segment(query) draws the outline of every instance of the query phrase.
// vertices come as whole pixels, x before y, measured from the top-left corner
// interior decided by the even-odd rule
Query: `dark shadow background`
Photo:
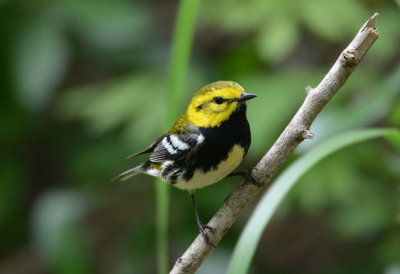
[[[80,0],[36,1],[0,1],[0,273],[155,273],[155,211],[154,184],[151,178],[140,175],[128,183],[109,183],[111,178],[145,158],[124,160],[127,155],[145,148],[160,135],[167,102],[166,86],[172,33],[177,7],[177,1],[134,1]],[[242,168],[253,166],[272,144],[305,98],[305,86],[316,86],[365,21],[376,11],[380,13],[377,24],[381,35],[350,79],[318,118],[312,129],[316,138],[301,145],[290,162],[320,141],[342,130],[364,127],[400,127],[400,24],[399,1],[361,0],[240,1],[204,0],[201,5],[190,66],[186,79],[183,111],[191,96],[202,86],[215,80],[233,80],[260,96],[249,104],[248,118],[252,128],[253,144]],[[290,193],[264,234],[252,265],[252,273],[400,273],[400,156],[386,141],[378,140],[349,147],[328,157],[307,173]],[[171,264],[184,251],[198,233],[189,194],[171,188],[169,239]],[[235,243],[255,203],[242,213],[231,230],[198,273],[224,273]],[[203,220],[210,218],[240,179],[230,179],[197,192],[198,204]]]

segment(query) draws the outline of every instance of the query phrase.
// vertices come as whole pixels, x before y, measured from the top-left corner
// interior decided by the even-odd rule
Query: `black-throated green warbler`
[[[207,242],[214,245],[204,229],[213,229],[200,221],[194,195],[195,190],[215,183],[230,174],[242,161],[249,148],[251,140],[250,129],[246,116],[247,101],[257,96],[253,94],[245,93],[243,88],[239,84],[229,81],[219,81],[205,86],[196,93],[185,112],[181,115],[169,131],[143,151],[132,155],[131,157],[151,152],[149,159],[145,162],[120,174],[115,178],[124,181],[135,175],[142,173],[160,178],[178,188],[186,190],[191,194],[199,230]],[[249,172],[238,172],[232,174],[245,176],[257,181]]]

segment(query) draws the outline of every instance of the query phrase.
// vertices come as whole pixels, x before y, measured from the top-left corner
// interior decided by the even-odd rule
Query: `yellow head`
[[[210,84],[204,87],[197,92],[192,99],[186,111],[178,120],[174,127],[185,124],[189,124],[202,127],[214,127],[218,126],[223,122],[229,119],[229,118],[241,105],[246,104],[246,101],[255,97],[257,95],[245,93],[243,87],[234,82],[228,81],[219,81]]]

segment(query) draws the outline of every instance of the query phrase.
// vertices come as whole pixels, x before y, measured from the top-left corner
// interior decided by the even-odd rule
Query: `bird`
[[[118,175],[112,180],[126,181],[132,177],[141,173],[160,178],[164,181],[182,190],[187,190],[191,196],[197,223],[200,233],[206,241],[213,246],[215,245],[205,229],[213,230],[213,228],[201,222],[194,194],[196,190],[218,182],[225,177],[239,175],[258,185],[258,179],[249,171],[243,171],[233,172],[239,165],[247,153],[251,142],[250,127],[246,116],[247,102],[258,95],[245,92],[243,87],[232,81],[217,81],[202,87],[192,98],[186,110],[176,121],[170,130],[160,137],[146,149],[127,158],[135,157],[144,154],[151,153],[148,160]]]

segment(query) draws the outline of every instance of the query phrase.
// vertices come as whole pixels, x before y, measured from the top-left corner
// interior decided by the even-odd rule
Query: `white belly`
[[[219,164],[216,169],[209,170],[206,173],[201,170],[195,170],[193,177],[189,181],[185,181],[180,179],[173,185],[178,188],[186,190],[193,190],[197,189],[202,188],[215,183],[219,181],[230,173],[239,165],[243,158],[244,154],[244,149],[238,145],[234,145],[233,149],[229,153],[227,159]]]

